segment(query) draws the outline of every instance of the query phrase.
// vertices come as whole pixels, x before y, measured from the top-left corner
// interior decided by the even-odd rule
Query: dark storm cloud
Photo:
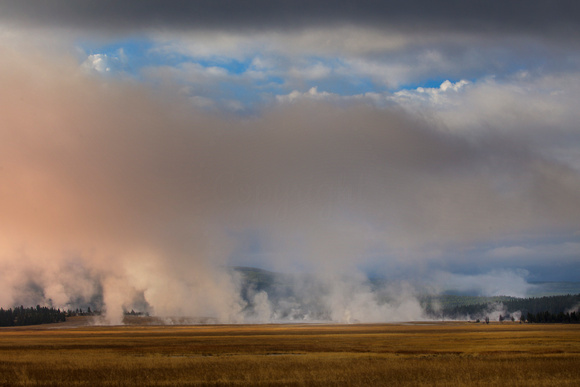
[[[353,1],[348,0],[336,1],[325,0],[321,1],[272,1],[260,0],[246,1],[224,0],[198,1],[158,1],[154,0],[136,1],[33,1],[1,0],[0,5],[0,19],[5,22],[24,23],[31,25],[42,25],[111,30],[125,30],[155,28],[186,29],[286,29],[327,26],[349,24],[420,31],[425,29],[434,30],[464,30],[481,33],[508,32],[571,38],[577,36],[579,29],[580,2],[572,0],[499,0],[453,0],[433,1],[429,0]]]

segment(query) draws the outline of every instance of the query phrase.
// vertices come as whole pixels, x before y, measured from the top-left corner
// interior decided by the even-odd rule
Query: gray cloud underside
[[[479,33],[518,33],[542,36],[555,36],[569,40],[578,36],[579,30],[580,3],[573,0],[520,0],[500,1],[479,0],[409,1],[405,0],[387,1],[273,1],[258,0],[242,1],[213,0],[209,1],[85,1],[81,2],[59,1],[31,1],[3,0],[0,4],[0,20],[6,22],[81,28],[93,28],[105,30],[125,30],[155,28],[184,29],[286,29],[352,24],[385,28],[405,29],[409,32],[427,30],[464,30]]]

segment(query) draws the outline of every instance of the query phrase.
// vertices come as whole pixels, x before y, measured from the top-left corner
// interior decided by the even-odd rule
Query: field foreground
[[[74,328],[65,326],[0,329],[0,385],[30,385],[39,386],[62,385],[164,386],[215,385],[233,386],[240,385],[467,385],[580,386],[580,325],[440,323],[436,324],[421,324],[323,325],[263,325],[123,326],[113,327],[81,326]]]

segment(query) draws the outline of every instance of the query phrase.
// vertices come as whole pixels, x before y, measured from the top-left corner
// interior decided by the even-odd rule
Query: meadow
[[[0,329],[0,386],[194,386],[198,385],[225,386],[259,385],[263,386],[340,385],[454,386],[458,385],[565,386],[580,386],[580,325],[542,324],[519,324],[510,322],[501,324],[450,323],[377,324],[329,325],[315,324],[271,325],[168,325],[162,326],[130,325],[110,327],[102,326],[75,326],[68,323],[29,327]]]

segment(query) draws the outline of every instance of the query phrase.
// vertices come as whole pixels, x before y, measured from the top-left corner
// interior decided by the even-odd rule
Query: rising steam
[[[528,147],[491,135],[479,140],[443,131],[422,119],[414,118],[395,108],[380,109],[357,104],[341,107],[320,102],[282,104],[270,107],[254,117],[220,117],[191,108],[186,98],[126,81],[88,76],[73,59],[56,60],[42,53],[23,54],[5,47],[1,49],[0,76],[0,253],[0,306],[45,304],[65,308],[92,304],[101,307],[110,323],[120,323],[123,310],[137,309],[161,316],[210,317],[222,322],[291,320],[382,321],[421,319],[421,308],[409,289],[390,291],[372,288],[356,268],[370,261],[411,262],[420,268],[433,251],[550,227],[570,227],[580,220],[580,183],[577,174],[558,164],[541,158]],[[290,298],[258,291],[242,298],[240,276],[227,267],[251,258],[253,263],[288,272],[301,268],[315,276],[316,281],[297,278]],[[505,179],[512,181],[509,187],[500,186]]]

